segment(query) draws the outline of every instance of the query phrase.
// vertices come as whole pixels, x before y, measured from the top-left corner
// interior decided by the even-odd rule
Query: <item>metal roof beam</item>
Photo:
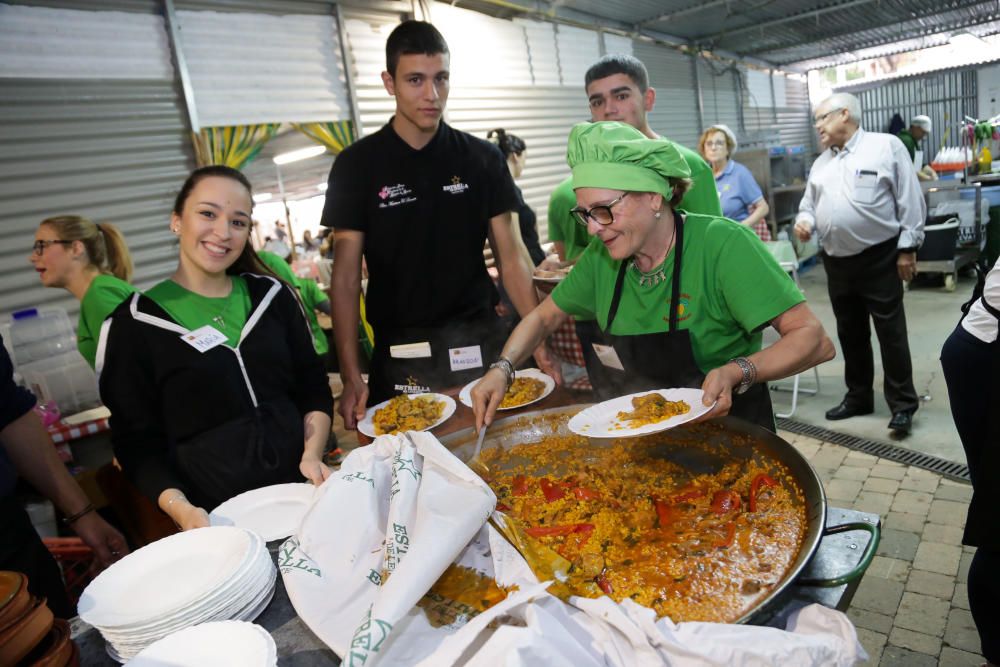
[[[949,23],[939,23],[929,26],[904,30],[905,35],[855,42],[843,52],[886,44],[970,27],[969,18],[955,20]],[[804,39],[786,43],[780,46],[772,46],[747,50],[746,54],[755,54],[770,53],[787,49],[792,49],[809,43],[821,43],[828,40],[858,34],[863,34],[865,30],[882,28],[887,26],[867,26],[864,30],[850,29],[837,33],[825,34],[821,37]],[[968,3],[964,6],[953,7],[911,17],[906,21],[932,20],[947,14],[974,6],[988,4],[994,11],[972,25],[988,22],[1000,18],[996,2],[985,3],[980,0]]]
[[[913,46],[889,50],[883,52],[877,55],[866,55],[852,57],[853,51],[845,51],[793,61],[785,61],[782,65],[786,70],[805,73],[810,70],[846,64],[881,57],[918,50],[935,46],[941,46],[941,43],[922,46]],[[977,36],[984,37],[1000,33],[1000,27],[989,30],[976,32]],[[961,26],[966,29],[973,26],[966,25]]]
[[[876,2],[881,0],[849,0],[837,4],[813,9],[787,16],[729,30],[725,29],[715,33],[694,37],[695,41],[702,42],[708,41],[715,42],[736,35],[754,31],[762,31],[775,26],[811,18],[816,18],[822,15]]]
[[[696,13],[722,5],[728,5],[729,0],[712,0],[696,4],[677,10],[660,14],[656,16],[646,19],[642,19],[637,22],[637,26],[645,26]]]

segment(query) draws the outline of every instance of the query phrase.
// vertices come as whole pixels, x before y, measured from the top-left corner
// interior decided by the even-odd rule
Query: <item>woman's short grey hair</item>
[[[849,115],[849,119],[856,124],[861,125],[862,109],[860,100],[852,94],[840,92],[842,93],[835,93],[826,99],[820,106],[826,106],[828,111],[838,109],[846,109]]]

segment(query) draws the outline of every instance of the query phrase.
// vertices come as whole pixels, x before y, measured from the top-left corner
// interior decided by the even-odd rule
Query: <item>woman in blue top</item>
[[[715,177],[724,216],[753,229],[763,241],[771,240],[770,231],[765,219],[769,209],[762,192],[751,173],[745,166],[732,160],[731,156],[736,152],[737,144],[734,133],[726,125],[719,124],[709,127],[701,136],[698,144],[699,152],[711,166]]]

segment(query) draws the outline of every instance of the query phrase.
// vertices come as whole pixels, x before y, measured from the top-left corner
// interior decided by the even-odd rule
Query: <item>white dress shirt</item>
[[[963,328],[977,338],[985,343],[992,343],[998,340],[998,334],[1000,334],[1000,321],[984,307],[981,299],[977,299],[971,306],[962,323]],[[1000,262],[997,262],[987,275],[982,298],[993,308],[1000,309]]]
[[[859,128],[842,149],[831,148],[823,152],[813,164],[795,222],[806,222],[819,237],[819,243],[828,255],[836,257],[853,256],[872,246],[886,241],[899,235],[898,248],[916,248],[923,242],[926,214],[926,204],[911,160],[905,147],[897,137],[888,134],[867,132]]]

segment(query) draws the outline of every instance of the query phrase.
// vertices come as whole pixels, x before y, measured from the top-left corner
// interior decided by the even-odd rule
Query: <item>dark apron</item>
[[[629,262],[623,260],[617,279],[605,329],[600,335],[604,343],[613,347],[624,369],[620,370],[603,364],[595,357],[593,362],[588,364],[588,370],[597,398],[602,401],[629,394],[653,389],[678,387],[701,388],[705,376],[695,362],[689,331],[677,327],[677,311],[681,290],[681,261],[683,253],[683,216],[677,215],[675,258],[673,269],[668,331],[655,333],[621,336],[610,333],[619,305]],[[759,425],[770,431],[775,432],[774,418],[769,393],[765,382],[751,386],[743,395],[732,394],[733,404],[729,414]],[[594,361],[600,368],[591,369]]]
[[[419,393],[429,391],[439,391],[462,386],[483,376],[488,368],[499,356],[509,333],[509,327],[494,313],[478,319],[460,321],[445,327],[414,327],[385,332],[376,331],[375,347],[370,365],[368,406],[372,406],[402,393]],[[458,348],[472,347],[479,345],[481,365],[452,370],[452,351]],[[430,343],[431,357],[401,358],[391,357],[390,346],[422,342]]]

